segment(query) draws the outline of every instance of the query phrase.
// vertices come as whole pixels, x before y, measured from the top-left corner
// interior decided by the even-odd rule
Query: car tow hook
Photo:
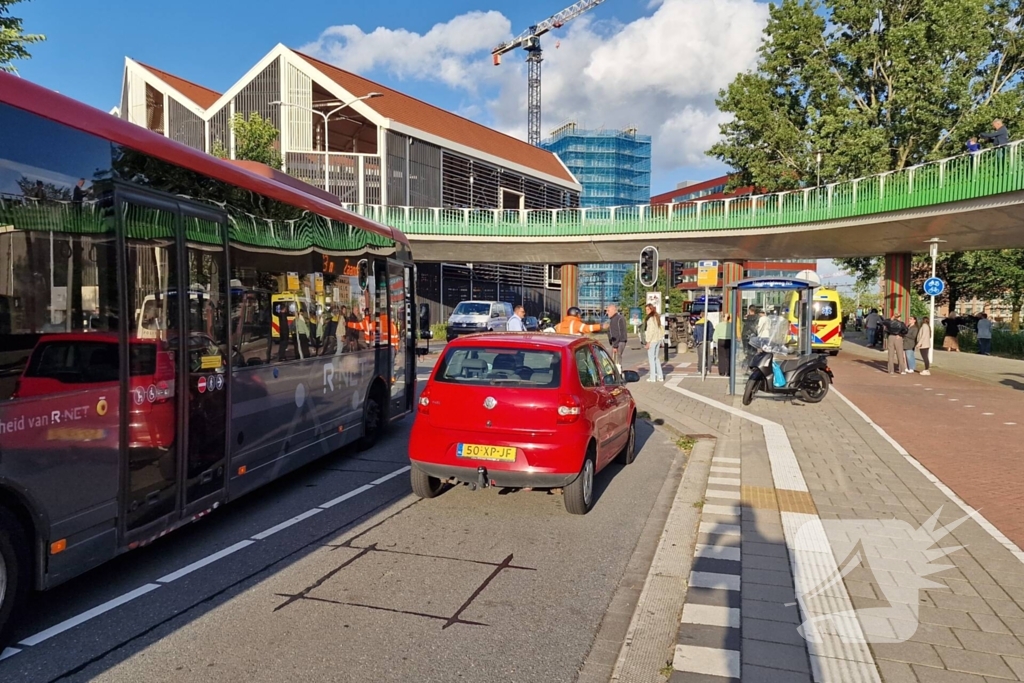
[[[474,490],[478,488],[484,489],[488,487],[487,471],[485,467],[479,466],[477,469],[477,480],[473,487]]]

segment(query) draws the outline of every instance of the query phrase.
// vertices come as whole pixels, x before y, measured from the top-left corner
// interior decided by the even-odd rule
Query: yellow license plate
[[[472,444],[464,444],[460,443],[457,447],[457,457],[464,458],[510,462],[514,462],[516,458],[516,448],[512,447],[493,446]]]
[[[100,440],[106,438],[106,431],[99,429],[71,428],[50,428],[47,433],[47,440],[78,441],[82,442]]]

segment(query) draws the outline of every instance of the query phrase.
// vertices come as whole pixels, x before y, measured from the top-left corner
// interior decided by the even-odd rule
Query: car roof
[[[482,333],[459,337],[448,344],[449,347],[460,346],[476,347],[495,346],[518,348],[532,348],[557,349],[581,345],[590,341],[588,338],[571,335],[563,335],[548,333],[533,333],[502,332],[498,333]]]
[[[48,343],[61,341],[70,342],[96,341],[108,343],[119,343],[119,335],[115,332],[76,332],[72,333],[46,334],[39,338],[38,344]]]
[[[459,303],[480,303],[484,304],[503,303],[507,303],[495,300],[466,300]]]

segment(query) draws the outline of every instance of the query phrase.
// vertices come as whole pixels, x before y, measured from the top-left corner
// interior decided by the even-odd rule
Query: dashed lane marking
[[[23,651],[21,648],[34,646],[123,605],[233,554],[280,531],[312,517],[333,506],[362,494],[385,482],[410,470],[410,466],[405,466],[329,501],[273,526],[233,545],[211,554],[164,576],[151,583],[146,584],[101,604],[26,638],[18,643],[20,647],[10,647],[0,652],[0,660],[9,658]]]

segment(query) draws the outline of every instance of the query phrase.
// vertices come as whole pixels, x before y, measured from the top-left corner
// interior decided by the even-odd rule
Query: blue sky
[[[356,2],[349,0],[292,0],[286,3],[257,0],[180,0],[171,3],[107,0],[101,3],[64,0],[31,0],[13,7],[29,32],[45,33],[48,41],[32,47],[33,59],[16,64],[24,77],[106,110],[118,103],[123,60],[125,55],[222,92],[278,42],[299,48],[425,100],[518,136],[525,136],[526,79],[521,52],[507,56],[501,68],[492,67],[488,47],[563,8],[570,0],[505,1],[489,5],[467,0]],[[634,125],[655,138],[652,192],[672,189],[678,181],[706,179],[725,169],[702,154],[717,133],[718,116],[713,95],[739,71],[751,65],[764,21],[764,6],[752,0],[608,0],[588,14],[545,38],[544,134],[571,117],[590,127],[623,128]]]

